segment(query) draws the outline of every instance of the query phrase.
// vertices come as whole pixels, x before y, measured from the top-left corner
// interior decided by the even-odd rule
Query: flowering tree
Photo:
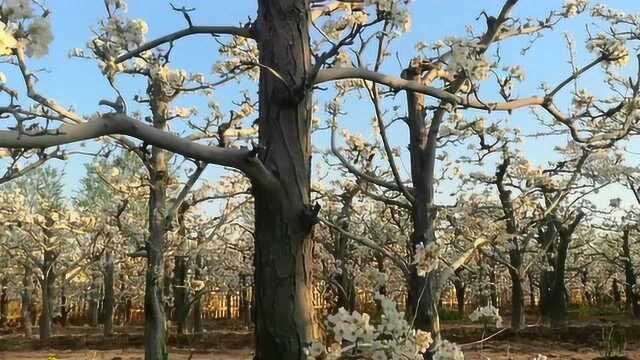
[[[41,309],[39,329],[41,339],[50,338],[52,318],[60,311],[57,295],[59,288],[55,285],[58,280],[62,283],[68,282],[79,273],[82,268],[97,260],[103,247],[101,243],[105,240],[105,228],[92,235],[89,230],[95,223],[95,218],[88,216],[81,217],[69,207],[62,193],[62,184],[60,176],[55,170],[44,168],[30,174],[2,192],[7,207],[3,208],[5,232],[1,246],[12,255],[25,270],[25,292],[30,291],[32,275],[38,280],[41,296]],[[27,294],[22,310],[31,308]]]

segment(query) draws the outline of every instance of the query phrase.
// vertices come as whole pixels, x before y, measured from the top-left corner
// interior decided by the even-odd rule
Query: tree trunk
[[[353,279],[353,275],[347,265],[349,258],[349,237],[339,232],[336,237],[334,252],[334,258],[340,262],[340,272],[335,277],[335,291],[337,295],[337,299],[334,314],[338,309],[343,308],[350,312],[355,311],[356,294],[355,285]],[[348,232],[352,209],[352,205],[353,199],[357,192],[358,187],[355,187],[354,190],[347,191],[341,195],[342,206],[337,221],[338,226],[346,232]]]
[[[66,327],[68,319],[68,315],[70,310],[67,302],[66,291],[64,285],[62,285],[60,289],[60,312],[61,320],[60,322],[62,327]]]
[[[552,272],[545,270],[540,272],[539,291],[540,295],[538,305],[542,316],[547,319],[550,318],[550,308],[552,283]]]
[[[6,325],[8,318],[8,287],[7,289],[8,282],[5,278],[0,281],[0,327],[4,327]]]
[[[174,295],[175,317],[178,335],[183,335],[186,328],[186,324],[189,311],[188,305],[188,292],[186,288],[186,279],[188,263],[186,256],[175,256],[174,259],[175,264],[174,269],[174,284],[173,291]]]
[[[247,283],[247,275],[240,274],[240,282],[241,288],[240,292],[239,317],[242,324],[248,328],[252,324],[251,317],[251,307],[250,290],[251,288],[249,283]]]
[[[316,220],[316,214],[310,205],[310,171],[311,149],[310,145],[311,97],[307,79],[311,65],[311,54],[309,44],[309,1],[277,0],[259,0],[258,16],[255,31],[260,53],[260,64],[271,71],[261,71],[259,86],[259,128],[260,158],[268,172],[264,179],[253,179],[255,202],[255,244],[256,360],[271,359],[293,360],[305,359],[304,349],[313,338],[314,324],[314,309],[312,303],[312,245],[311,229]],[[279,74],[281,78],[274,76],[273,72]]]
[[[88,294],[89,304],[87,316],[90,327],[97,327],[98,325],[99,311],[98,306],[99,308],[100,292],[98,279],[96,273],[93,276],[91,287]]]
[[[520,248],[517,246],[509,251],[509,259],[511,267],[508,268],[508,270],[512,284],[511,293],[511,304],[512,308],[511,327],[513,330],[518,331],[524,328],[526,324],[525,298],[523,284],[523,280],[521,276],[522,260],[522,254]]]
[[[489,268],[490,293],[490,297],[491,303],[492,305],[497,307],[499,306],[498,302],[497,287],[497,278],[495,268],[495,263],[491,262]]]
[[[583,301],[589,305],[592,305],[592,297],[590,289],[588,284],[589,280],[588,273],[589,273],[588,269],[584,268],[583,268],[580,273],[581,284],[582,284]]]
[[[640,300],[633,288],[637,281],[637,277],[633,267],[633,264],[631,256],[629,237],[630,233],[630,229],[625,229],[623,232],[622,255],[625,260],[623,261],[624,265],[625,279],[625,291],[627,307],[631,312],[634,317],[639,318],[640,316]]]
[[[426,112],[423,94],[407,92],[407,96],[409,119],[409,146],[411,165],[411,176],[414,189],[414,202],[412,209],[413,230],[409,252],[413,260],[417,246],[421,244],[425,246],[436,242],[434,227],[436,216],[434,201],[434,184],[435,166],[439,129],[445,113],[440,111],[435,113],[428,129],[425,122]],[[440,328],[438,310],[438,302],[442,285],[440,273],[432,272],[423,277],[418,276],[417,268],[413,265],[408,281],[408,308],[407,315],[411,318],[415,317],[414,325],[416,329],[430,331],[434,340],[434,345],[440,343]],[[408,68],[402,73],[403,77],[409,80],[420,80],[421,68]]]
[[[201,296],[196,294],[192,304],[192,315],[193,333],[196,335],[200,335],[203,333],[202,310]],[[195,261],[194,280],[202,280],[202,275],[203,257],[199,252],[196,256]],[[197,248],[201,248],[200,247],[202,240],[198,236],[197,243]]]
[[[568,302],[565,281],[565,270],[569,244],[570,243],[573,232],[568,230],[564,225],[559,231],[558,246],[555,265],[552,274],[553,277],[551,291],[549,299],[549,313],[552,327],[559,327],[565,325],[567,314],[567,310]]]
[[[103,319],[104,326],[103,333],[106,338],[113,334],[113,316],[115,299],[114,301],[114,266],[113,257],[111,251],[107,251],[105,254],[104,281],[104,321]]]
[[[466,288],[466,284],[460,277],[460,272],[456,271],[457,276],[453,281],[456,296],[457,304],[457,311],[459,318],[463,319],[465,314]]]
[[[25,264],[22,283],[21,298],[21,311],[23,328],[25,337],[29,340],[32,336],[32,315],[31,308],[33,300],[32,297],[33,287],[32,268],[26,265]]]
[[[164,265],[164,248],[166,237],[166,221],[167,213],[166,194],[169,177],[168,170],[168,162],[171,154],[155,146],[151,149],[150,170],[150,195],[148,203],[149,227],[149,238],[146,244],[147,258],[147,265],[145,283],[145,289],[144,312],[145,360],[166,360],[168,356],[166,345],[166,321],[165,306],[163,297],[165,280]],[[150,86],[150,104],[153,115],[153,126],[165,131],[167,127],[167,119],[170,111],[169,106],[169,99],[164,91],[161,79],[152,79]]]
[[[530,305],[535,308],[536,304],[535,292],[535,288],[533,275],[530,271],[528,275],[529,290],[530,304]]]
[[[523,287],[522,280],[519,273],[513,269],[509,268],[509,272],[512,284],[511,297],[512,314],[511,315],[511,328],[516,331],[520,330],[524,328],[526,324],[525,314],[525,300],[524,291]]]
[[[41,293],[42,307],[39,322],[39,334],[41,340],[49,339],[51,335],[52,315],[54,308],[54,292],[56,275],[54,265],[56,254],[51,251],[45,251],[42,270],[43,276],[40,280],[42,290]]]

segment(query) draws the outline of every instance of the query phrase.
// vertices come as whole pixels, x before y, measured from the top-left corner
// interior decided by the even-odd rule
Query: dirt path
[[[77,351],[54,350],[50,352],[44,351],[12,352],[0,352],[0,360],[46,360],[50,356],[54,356],[59,360],[144,360],[144,354],[142,350],[134,350],[124,351],[120,350],[98,351],[87,350]],[[194,353],[191,360],[248,360],[252,359],[252,354],[250,350],[235,350],[221,352],[215,351],[204,353]],[[169,358],[172,360],[187,360],[189,357],[189,351],[170,349],[170,354]]]
[[[582,348],[566,344],[551,342],[528,342],[522,343],[514,342],[498,342],[485,344],[482,350],[477,347],[463,349],[465,353],[465,360],[531,360],[538,354],[543,354],[550,360],[592,360],[602,355],[595,349],[586,347]],[[42,351],[16,352],[0,352],[0,360],[47,360],[48,356],[53,355],[59,360],[143,360],[144,356],[142,350],[131,350],[123,352],[122,350],[98,351],[85,350],[77,351],[53,350],[52,352]],[[191,360],[252,360],[252,350],[242,350],[217,351],[194,353]],[[188,360],[189,352],[184,350],[170,349],[170,360]],[[630,359],[640,359],[640,350],[628,350],[626,356]]]

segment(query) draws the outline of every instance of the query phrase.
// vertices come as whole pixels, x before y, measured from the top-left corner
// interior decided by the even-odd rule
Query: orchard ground
[[[449,320],[444,322],[445,338],[464,346],[465,359],[497,359],[530,360],[540,353],[551,359],[565,359],[588,360],[601,358],[603,350],[602,333],[613,328],[624,335],[626,342],[626,359],[640,359],[640,325],[623,314],[579,314],[574,312],[571,320],[566,327],[554,329],[538,324],[531,325],[517,334],[508,329],[483,328],[466,320]],[[69,326],[58,330],[56,335],[46,343],[35,339],[27,340],[17,331],[3,331],[0,336],[0,360],[43,360],[51,356],[61,360],[131,360],[144,358],[142,328],[138,326],[120,327],[112,338],[103,338],[99,329],[82,326]],[[183,360],[202,360],[206,359],[241,360],[253,358],[253,332],[249,329],[243,329],[227,323],[207,323],[209,330],[201,339],[195,340],[189,336],[179,339],[173,336],[169,339],[170,347],[170,359]],[[529,319],[534,322],[536,318],[532,312]],[[476,342],[484,337],[489,339],[480,343]]]

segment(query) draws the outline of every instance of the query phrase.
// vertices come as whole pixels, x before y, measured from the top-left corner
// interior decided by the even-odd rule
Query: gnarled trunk
[[[260,53],[260,63],[271,71],[261,71],[259,86],[259,127],[260,159],[271,175],[264,179],[253,179],[253,190],[255,198],[255,252],[256,360],[270,359],[297,360],[305,358],[304,347],[313,339],[314,321],[314,311],[312,303],[312,245],[311,230],[316,217],[310,205],[310,151],[311,96],[306,81],[311,67],[308,28],[309,1],[277,0],[260,0],[255,31]],[[273,72],[279,73],[281,78],[274,76]]]

